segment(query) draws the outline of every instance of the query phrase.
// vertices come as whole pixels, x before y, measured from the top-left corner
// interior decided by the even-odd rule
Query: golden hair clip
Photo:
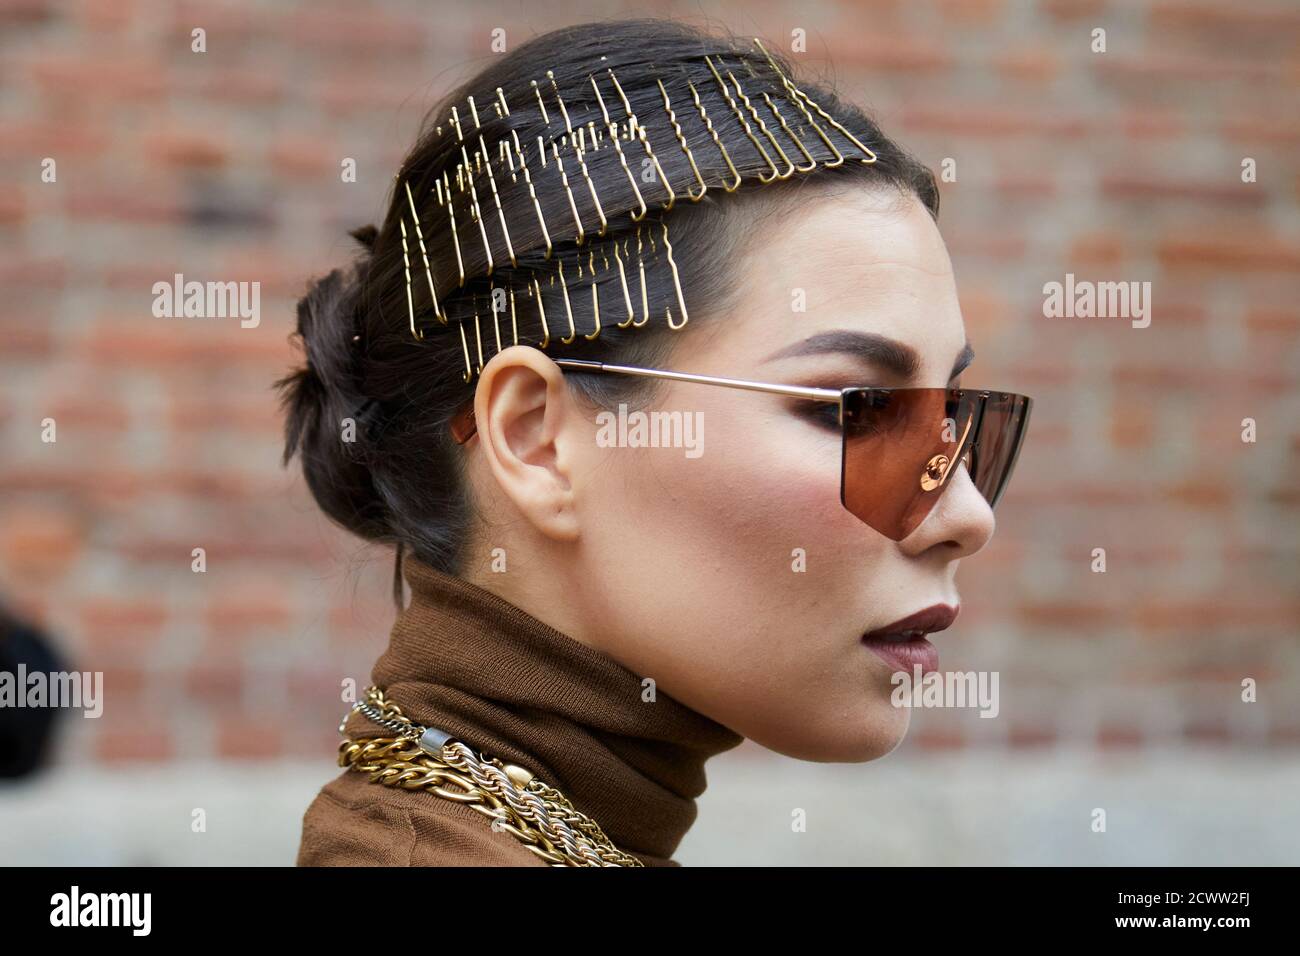
[[[787,179],[795,173],[796,169],[795,165],[768,128],[744,91],[732,70],[728,69],[727,74],[745,107],[759,127],[760,131],[768,140],[781,158],[787,163],[788,169],[775,177],[782,180]]]
[[[740,120],[744,132],[761,156],[771,171],[771,175],[765,177],[760,171],[757,175],[758,179],[765,184],[772,182],[780,178],[777,166],[761,143],[754,134],[747,120],[732,96],[729,89],[714,65],[710,57],[705,56],[704,60],[716,80],[718,87],[735,116]]]
[[[435,315],[443,324],[447,324],[446,318],[441,311],[429,261],[421,224],[408,181],[404,183],[407,198],[417,236]],[[406,249],[406,237],[403,223],[404,257],[407,261],[408,304],[411,299],[409,285],[409,256]],[[412,329],[414,333],[415,326],[412,313]],[[422,334],[417,334],[416,338],[423,338]]]
[[[655,79],[662,95],[665,109],[679,144],[687,158],[693,173],[700,187],[698,194],[688,188],[687,195],[694,202],[698,202],[706,194],[708,187],[698,168],[693,154],[689,147],[682,128],[673,109],[666,89],[661,79]]]
[[[692,81],[688,80],[688,85],[692,94],[694,104],[699,112],[708,132],[719,150],[734,180],[730,183],[723,183],[722,187],[726,193],[734,193],[741,185],[742,177],[721,140],[707,111],[701,100],[699,92]]]
[[[809,105],[826,121],[855,145],[865,155],[860,161],[864,163],[874,163],[878,157],[871,150],[804,93],[799,87],[790,80],[771,56],[758,38],[754,38],[753,42],[764,55],[773,70],[796,103]],[[805,108],[805,114],[814,127],[820,131]]]
[[[415,320],[413,297],[410,275],[409,251],[408,246],[405,219],[401,217],[400,222],[405,278],[405,285],[410,321],[410,328],[413,336],[418,340],[424,339],[423,332],[418,329]]]
[[[638,121],[629,101],[612,68],[607,68],[607,72],[622,102],[628,118],[629,136],[635,128],[637,138],[641,141],[643,147],[668,195],[668,200],[661,206],[665,210],[670,210],[675,200],[675,193],[651,147],[644,129]]]
[[[539,79],[530,80],[538,113],[512,111],[502,86],[451,106],[444,125],[457,138],[446,146],[452,158],[432,182],[437,205],[408,181],[400,225],[410,327],[414,339],[426,339],[418,319],[422,306],[410,276],[412,253],[419,247],[434,315],[446,326],[449,318],[438,288],[451,286],[450,256],[455,255],[456,287],[472,298],[458,323],[467,383],[486,363],[478,301],[484,287],[465,288],[473,280],[488,280],[497,354],[505,347],[500,313],[510,308],[509,343],[520,343],[520,290],[536,304],[537,348],[576,343],[578,334],[569,280],[589,283],[593,322],[582,340],[595,342],[606,328],[642,328],[650,322],[650,268],[674,286],[661,310],[668,329],[680,331],[690,320],[667,218],[679,194],[699,203],[713,186],[732,194],[749,178],[765,185],[844,163],[854,147],[863,163],[875,162],[875,153],[796,85],[778,60],[755,37],[753,54],[723,46],[653,78],[663,110],[638,112],[607,57],[585,78],[591,94],[565,100],[556,70],[544,71],[550,92],[544,96]],[[650,224],[648,194],[639,187],[650,178],[633,169],[624,145],[639,141],[645,167],[664,190],[655,222]],[[552,340],[542,286],[555,289],[564,306],[568,333]],[[636,228],[601,245],[594,240],[608,236],[612,218],[626,211]],[[727,148],[721,125],[728,117],[754,150]],[[478,229],[482,252],[460,243],[465,212]],[[557,240],[556,205],[567,206],[576,231]],[[538,193],[538,178],[553,161],[559,188]],[[675,141],[683,157],[671,164],[656,151],[655,136],[662,144]],[[628,183],[616,196],[597,188],[612,178]],[[718,152],[707,157],[692,150],[707,135]],[[502,235],[496,254],[486,221],[491,215]],[[436,236],[450,237],[445,255],[432,248]],[[640,302],[628,275],[634,254]],[[612,115],[606,92],[612,91],[623,116]],[[475,325],[473,351],[464,324],[472,317]],[[606,283],[606,316],[601,316],[601,284]],[[610,318],[609,307],[621,293],[622,303]],[[491,100],[492,109],[479,110],[477,99]],[[590,214],[580,193],[591,197]]]
[[[589,80],[596,95],[598,103],[612,143],[630,185],[639,207],[639,211],[631,211],[631,219],[639,222],[646,214],[648,210],[645,202],[636,180],[629,167],[622,149],[616,125],[612,120],[607,109],[603,96],[593,74]]]

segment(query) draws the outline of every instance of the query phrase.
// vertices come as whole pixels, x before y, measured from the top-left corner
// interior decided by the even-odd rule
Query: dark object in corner
[[[48,757],[54,723],[58,718],[59,708],[0,707],[0,778],[18,778],[27,776],[38,770]],[[20,664],[24,665],[27,673],[40,672],[50,673],[66,669],[48,637],[36,628],[12,616],[4,607],[0,605],[0,671],[17,675]]]

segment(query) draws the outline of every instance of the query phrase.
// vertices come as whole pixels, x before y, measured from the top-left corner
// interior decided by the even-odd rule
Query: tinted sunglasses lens
[[[937,501],[972,436],[979,396],[948,388],[854,389],[844,392],[842,501],[847,509],[878,532],[894,540],[902,540],[921,523]]]
[[[1005,491],[1023,443],[1032,403],[1027,396],[997,392],[989,394],[985,404],[982,421],[971,456],[971,476],[977,488],[992,508],[996,505]]]

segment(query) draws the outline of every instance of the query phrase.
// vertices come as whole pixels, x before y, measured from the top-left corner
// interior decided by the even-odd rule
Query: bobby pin
[[[804,143],[789,126],[767,90],[763,90],[762,96],[772,114],[776,118],[789,140],[793,142],[808,161],[808,165],[796,165],[796,171],[802,173],[810,172],[816,168],[817,162]],[[750,58],[746,57],[741,61],[747,74],[753,79],[761,83],[769,82],[757,73]]]
[[[587,168],[583,154],[585,150],[583,144],[583,131],[581,127],[577,130],[577,140],[574,136],[575,132],[552,70],[548,70],[546,74],[550,82],[565,124],[566,134],[562,141],[566,141],[568,145],[572,147],[587,185],[601,223],[598,235],[603,236],[607,233],[607,223],[603,207]],[[580,246],[585,238],[579,221],[579,235],[577,242]],[[568,188],[567,177],[564,184]],[[556,155],[558,164],[558,149]]]
[[[486,256],[487,262],[485,275],[491,277],[494,267],[494,263],[476,190],[471,177],[468,184],[470,194],[473,214],[478,224]],[[466,165],[469,165],[468,155],[463,144],[461,149]]]
[[[753,133],[752,128],[732,96],[725,82],[719,74],[710,57],[705,56],[704,60],[713,74],[720,90],[734,114],[740,121],[746,135],[758,151],[770,169],[772,175],[765,176],[760,172],[757,177],[764,185],[780,178],[779,170],[762,144]]]
[[[438,297],[433,279],[421,225],[408,181],[404,181],[405,190],[413,218],[430,292],[435,315],[446,326],[447,320],[441,311]],[[417,338],[423,337],[417,334]]]
[[[517,267],[517,262],[512,242],[491,165],[490,158],[485,164],[491,191],[496,207],[511,265]],[[482,152],[476,155],[487,155],[487,148],[480,130],[478,137]]]
[[[585,147],[585,131],[581,126],[578,130],[578,142],[575,148],[575,155],[578,160],[582,173],[587,185],[600,220],[600,228],[597,235],[603,237],[607,232],[608,225],[603,208],[584,159]]]
[[[551,124],[536,80],[532,80],[531,85],[536,96],[543,120],[547,127]]]
[[[457,231],[454,206],[449,180],[446,172],[444,172],[439,191],[439,202],[445,196],[452,237],[455,250],[459,276],[458,287],[463,287],[466,280],[466,273]]]
[[[678,304],[681,314],[681,323],[674,324],[670,307],[666,310],[666,318],[670,329],[677,330],[687,324],[688,317],[676,264],[673,258],[671,245],[669,241],[667,225],[666,221],[662,221],[663,239],[668,263],[671,269]]]
[[[805,145],[788,125],[786,120],[765,90],[762,95],[769,108],[777,119],[786,135],[792,140],[808,161],[807,165],[799,165],[795,167],[797,172],[805,174],[815,169],[818,162]]]
[[[559,154],[558,146],[554,141],[551,145],[552,157],[554,159],[567,195],[569,203],[577,228],[577,233],[575,239],[576,245],[582,245],[585,239],[585,231],[576,206],[576,202],[569,184],[567,174],[564,169],[562,160]],[[544,150],[543,139],[539,134],[538,139],[538,148]]]
[[[603,97],[593,75],[588,78],[596,95],[602,113],[603,119],[610,133],[610,138],[622,165],[623,170],[631,186],[639,207],[639,212],[634,210],[630,213],[633,221],[640,222],[645,216],[648,211],[647,207],[636,180],[629,167],[623,152],[615,123],[611,120]]]
[[[530,293],[535,294],[537,304],[540,322],[543,330],[543,339],[539,344],[539,348],[544,349],[548,347],[550,340],[550,335],[545,313],[540,285],[536,277],[533,277]]]
[[[637,254],[640,283],[642,315],[640,319],[632,322],[632,327],[637,328],[643,327],[649,320],[648,293],[643,253],[642,232],[642,227],[638,226],[636,231],[637,249]]]
[[[558,261],[558,274],[563,295],[569,329],[569,336],[560,339],[562,344],[571,344],[577,335],[568,290],[563,271],[563,258]],[[555,276],[552,276],[553,285]]]
[[[640,124],[631,108],[631,105],[611,67],[607,68],[607,72],[619,95],[629,120],[629,133],[635,126],[639,138],[647,155],[651,160],[660,179],[663,184],[668,195],[667,202],[662,205],[663,210],[671,209],[675,199],[675,193],[652,149],[644,129]]]
[[[865,154],[860,161],[866,164],[876,162],[876,154],[812,100],[790,80],[771,56],[758,38],[754,38],[754,43],[764,55],[783,85],[800,105],[807,103],[826,121],[848,139]],[[809,121],[820,133],[820,128],[812,121],[809,114]],[[805,108],[804,113],[808,115]]]
[[[599,283],[594,264],[594,248],[589,253],[589,271],[591,275],[591,288],[594,323],[594,330],[590,333],[584,334],[584,339],[588,341],[594,340],[599,336],[601,329],[599,298]]]
[[[519,138],[516,130],[512,129],[510,134],[515,152],[511,153],[511,145],[502,138],[501,145],[509,161],[510,168],[522,173],[538,219],[543,238],[546,244],[545,258],[549,260],[552,256],[553,248],[549,230],[545,220]],[[518,167],[515,166],[514,157],[518,156]],[[504,95],[501,100],[504,104]]]
[[[399,217],[403,252],[406,294],[408,305],[408,310],[411,333],[418,340],[424,339],[423,332],[417,328],[415,321],[412,290],[411,286],[409,254],[407,239],[407,232],[404,217]]]
[[[625,328],[634,319],[635,315],[628,287],[624,263],[619,247],[619,243],[616,240],[613,244],[614,255],[617,263],[622,292],[627,311],[627,317],[624,321],[617,323],[619,328]]]
[[[478,296],[476,292],[472,298],[473,315],[475,327],[475,331],[478,359],[477,367],[476,371],[481,374],[484,366],[484,361],[481,332],[478,308]]]
[[[509,290],[509,297],[511,314],[512,336],[512,345],[518,345],[519,343],[516,310],[515,292],[513,286]]]
[[[473,376],[466,334],[464,326],[464,321],[462,318],[458,323],[465,364],[465,370],[462,377],[464,382],[467,383],[471,381]]]
[[[707,185],[700,172],[686,139],[682,128],[671,105],[667,91],[661,79],[656,80],[663,98],[664,106],[678,142],[688,159],[691,168],[700,186],[698,194],[688,188],[687,193],[692,202],[698,202],[707,192]]]
[[[796,167],[774,136],[769,130],[743,90],[732,70],[728,69],[727,74],[746,108],[760,128],[760,132],[765,136],[788,166],[786,172],[775,177],[781,180],[787,179],[796,172]]]
[[[692,93],[694,104],[699,112],[707,130],[718,148],[727,166],[734,178],[733,182],[729,184],[723,182],[722,187],[726,193],[734,193],[741,185],[742,177],[721,140],[702,102],[698,91],[692,81],[688,79],[687,83]]]

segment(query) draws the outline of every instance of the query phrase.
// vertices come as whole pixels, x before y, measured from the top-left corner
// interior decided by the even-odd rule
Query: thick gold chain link
[[[510,831],[528,849],[553,866],[644,866],[639,859],[617,848],[593,819],[580,812],[555,788],[534,777],[527,769],[476,753],[461,741],[447,738],[436,755],[419,743],[427,728],[413,722],[379,688],[371,686],[353,708],[395,733],[391,736],[345,739],[340,743],[339,766],[369,774],[371,782],[402,789],[427,791],[472,807],[490,819],[493,829]]]

